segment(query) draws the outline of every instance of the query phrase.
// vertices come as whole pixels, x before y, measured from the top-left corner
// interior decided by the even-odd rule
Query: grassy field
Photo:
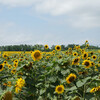
[[[69,49],[65,51],[61,51],[61,46],[57,45],[53,51],[49,52],[42,52],[38,50],[26,52],[24,51],[18,51],[20,52],[14,51],[1,51],[0,54],[0,100],[12,100],[12,98],[15,100],[100,100],[100,54],[100,50],[88,50],[88,40],[86,43],[86,48],[82,49],[81,50],[80,46],[75,46],[74,49],[70,48]],[[48,45],[44,47],[48,50]]]

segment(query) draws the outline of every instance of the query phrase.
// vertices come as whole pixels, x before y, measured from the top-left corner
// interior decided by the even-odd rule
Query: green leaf
[[[41,84],[42,86],[42,83],[38,83],[38,84],[34,86],[39,87]]]
[[[60,71],[60,67],[58,66],[56,66],[55,69],[56,71]]]
[[[91,80],[91,77],[88,77],[82,80],[80,80],[75,84],[79,87],[82,87],[90,78]]]
[[[45,89],[41,89],[40,91],[40,95],[44,94],[46,91]]]
[[[61,70],[62,75],[67,75],[65,74],[69,73],[69,70]]]
[[[74,86],[69,89],[67,90],[72,91],[78,89],[76,88],[78,87]]]
[[[51,82],[56,82],[57,78],[58,77],[50,77],[49,80]]]

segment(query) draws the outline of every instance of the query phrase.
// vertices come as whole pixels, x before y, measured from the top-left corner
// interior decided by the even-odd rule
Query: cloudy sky
[[[41,44],[45,45],[46,44],[51,45],[55,44],[54,45],[60,44],[58,45],[64,44],[64,45],[76,43],[74,44],[83,44],[85,40],[88,40],[92,45],[96,45],[100,46],[100,0],[0,0],[0,45],[7,45],[24,44],[28,44],[32,45],[37,44]]]

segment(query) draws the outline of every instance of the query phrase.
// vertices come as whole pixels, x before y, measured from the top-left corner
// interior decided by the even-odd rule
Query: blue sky
[[[88,40],[91,45],[96,45],[100,46],[100,12],[100,0],[52,0],[0,0],[0,45],[8,45],[27,44],[33,45],[36,44],[41,44],[45,45],[46,44],[50,45],[50,46],[54,44],[55,45],[60,44],[58,45],[65,44],[63,45],[74,44],[82,44],[86,41],[84,40]]]

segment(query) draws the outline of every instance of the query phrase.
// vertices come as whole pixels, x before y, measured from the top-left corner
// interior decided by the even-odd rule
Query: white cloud
[[[15,23],[11,22],[7,22],[5,23],[1,23],[0,26],[0,45],[6,45],[4,44],[9,45],[14,44],[12,45],[17,44],[21,44],[22,42],[22,44],[30,40],[31,38],[31,36],[27,36],[26,32],[22,30],[23,31],[19,30],[16,30],[15,26],[16,27],[17,27]]]
[[[0,4],[2,5],[6,5],[8,7],[32,7],[33,11],[38,12],[36,13],[41,14],[45,16],[45,14],[48,14],[52,16],[61,16],[61,19],[63,15],[65,16],[67,16],[63,19],[55,21],[56,22],[61,23],[68,24],[74,27],[83,28],[87,28],[100,27],[100,0],[0,0]],[[53,19],[52,20],[53,22]]]
[[[10,7],[14,7],[25,6],[30,6],[35,5],[33,4],[41,1],[42,0],[0,0],[0,4],[5,5]]]
[[[100,9],[100,0],[0,0],[0,4],[3,5],[5,5],[9,7],[17,7],[21,6],[19,7],[25,6],[23,7],[28,7],[28,6],[35,10],[37,12],[43,14],[48,14],[52,16],[56,16],[65,15],[66,17],[66,18],[62,20],[64,24],[65,22],[69,24],[70,24],[75,27],[82,27],[87,28],[96,27],[100,27],[100,13],[99,15]]]

